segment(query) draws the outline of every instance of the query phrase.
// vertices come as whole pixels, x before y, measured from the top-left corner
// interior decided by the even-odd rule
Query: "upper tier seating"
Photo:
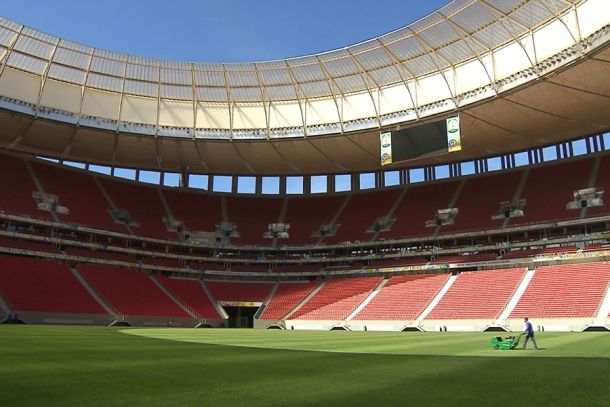
[[[445,284],[449,278],[449,274],[427,275],[418,275],[393,276],[372,300],[355,316],[354,320],[397,320],[412,321],[419,317]]]
[[[260,283],[250,282],[236,282],[206,281],[205,284],[214,298],[219,301],[242,302],[264,302],[269,295],[273,287],[273,283],[269,282]]]
[[[595,207],[587,208],[586,215],[591,217],[596,216],[601,216],[610,214],[610,154],[605,156],[601,157],[601,161],[594,186],[604,190],[604,194],[602,197],[604,205],[600,207]]]
[[[580,317],[594,317],[602,300],[607,291],[610,280],[610,262],[567,265],[544,266],[538,268],[519,302],[511,314],[509,318],[557,318]]]
[[[163,220],[167,216],[160,199],[157,189],[153,187],[149,187],[126,182],[106,179],[100,179],[102,185],[111,198],[117,209],[127,211],[132,219],[139,226],[133,226],[132,229],[135,234],[156,238],[177,240],[178,236],[175,232],[168,232]]]
[[[367,241],[372,239],[375,233],[367,233],[367,230],[373,226],[376,219],[387,215],[401,193],[400,188],[387,191],[377,191],[373,200],[368,193],[364,192],[352,194],[348,203],[341,213],[336,223],[340,226],[337,231],[335,236],[331,236],[325,237],[324,242],[329,244],[338,243],[346,241]]]
[[[554,220],[577,219],[580,215],[580,210],[566,210],[566,204],[573,199],[573,191],[587,187],[593,161],[589,159],[585,159],[563,163],[559,165],[551,165],[539,167],[533,167],[530,172],[520,198],[526,199],[527,203],[524,208],[524,217],[510,218],[510,225],[532,223],[544,220]],[[551,196],[548,191],[553,191]]]
[[[214,319],[218,319],[222,318],[204,290],[199,280],[194,279],[172,278],[164,276],[156,276],[155,278],[159,281],[183,303],[193,309],[196,313],[205,318]]]
[[[492,176],[480,176],[467,179],[461,192],[454,206],[459,209],[458,215],[455,217],[453,225],[442,226],[440,233],[443,234],[478,230],[490,228],[500,228],[505,219],[493,220],[492,216],[497,214],[500,209],[500,203],[504,201],[512,201],[523,172],[521,171],[506,173],[497,173]]]
[[[312,236],[319,230],[320,226],[330,223],[345,199],[345,196],[325,196],[323,197],[293,197],[289,198],[285,218],[283,222],[290,224],[289,232],[290,237],[286,242],[280,240],[281,244],[298,245],[314,244],[321,238]]]
[[[366,232],[377,219],[389,215],[396,220],[389,231],[377,233],[377,239],[407,238],[432,235],[437,229],[440,235],[502,227],[504,220],[490,219],[500,210],[500,201],[510,201],[516,194],[525,170],[517,169],[507,173],[495,172],[458,180],[444,180],[428,184],[415,184],[383,190],[361,191],[338,195],[314,195],[275,197],[216,195],[195,191],[164,188],[95,175],[117,209],[126,210],[137,225],[131,228],[135,234],[149,237],[177,240],[179,235],[168,230],[163,220],[171,214],[175,219],[182,220],[187,230],[213,232],[223,219],[234,223],[241,237],[230,239],[233,245],[272,245],[272,239],[262,238],[269,223],[280,222],[290,224],[289,239],[278,239],[276,243],[281,246],[311,245],[320,242],[327,244],[371,240],[375,234]],[[610,156],[583,158],[531,167],[520,197],[527,200],[524,217],[510,218],[509,226],[579,218],[583,212],[588,216],[610,214],[610,205],[589,208],[585,211],[565,209],[566,204],[573,199],[573,191],[589,186],[595,160],[602,160],[594,185],[610,191]],[[30,161],[44,191],[58,196],[61,204],[70,210],[70,214],[58,216],[60,220],[126,233],[125,226],[114,222],[107,212],[110,205],[91,175],[74,168],[62,168],[50,163]],[[36,187],[23,159],[3,155],[0,164],[0,211],[48,219],[53,218],[50,212],[37,209],[32,195]],[[436,211],[451,206],[459,209],[453,225],[425,227],[425,222],[434,218]],[[334,236],[315,236],[321,227],[334,221],[339,226]],[[548,193],[550,188],[553,192],[551,200]],[[166,211],[162,198],[168,203]],[[464,187],[457,193],[462,181]]]
[[[282,318],[292,310],[302,301],[318,286],[319,282],[316,280],[309,282],[284,282],[280,283],[271,300],[259,318],[265,320],[277,320]]]
[[[216,226],[222,221],[221,197],[218,195],[207,194],[186,190],[163,190],[163,195],[174,218],[183,222],[186,229],[192,232],[215,232]]]
[[[227,197],[226,202],[227,206],[228,220],[237,226],[240,237],[231,239],[232,243],[239,244],[264,245],[270,246],[273,240],[270,238],[264,238],[263,235],[268,229],[269,223],[278,223],[278,219],[284,198],[259,198]]]
[[[47,211],[43,211],[38,209],[32,195],[37,190],[23,160],[2,154],[0,157],[0,195],[2,198],[0,201],[0,211],[5,211],[12,214],[23,215],[27,215],[39,218],[52,219],[51,213]]]
[[[66,265],[54,261],[15,257],[0,255],[0,292],[14,311],[28,312],[46,312],[84,314],[106,314],[105,310],[95,301]]]
[[[512,297],[525,274],[525,269],[506,269],[504,270],[493,270],[477,272],[466,272],[460,274],[440,301],[428,315],[426,319],[494,319],[499,316]]]
[[[390,231],[386,232],[380,232],[379,236],[387,239],[392,238],[403,238],[411,236],[430,235],[434,232],[435,227],[426,227],[425,222],[433,219],[438,209],[447,209],[459,185],[459,181],[451,181],[419,186],[410,186],[393,215],[396,219]]]
[[[343,320],[353,312],[367,297],[378,284],[382,281],[382,277],[362,277],[358,278],[350,278],[330,280],[291,317],[292,319],[313,320]]]
[[[114,306],[122,315],[135,316],[177,317],[190,318],[192,317],[188,314],[165,294],[160,288],[156,286],[146,273],[127,269],[120,269],[107,266],[84,264],[79,267],[82,273],[91,284],[100,294],[104,299]]]
[[[90,226],[96,228],[124,233],[128,230],[121,224],[114,223],[108,210],[109,205],[99,188],[95,183],[91,175],[75,170],[60,168],[39,163],[33,163],[32,166],[36,175],[40,182],[45,193],[56,195],[61,205],[69,209],[69,213],[58,215],[61,220],[73,223]]]

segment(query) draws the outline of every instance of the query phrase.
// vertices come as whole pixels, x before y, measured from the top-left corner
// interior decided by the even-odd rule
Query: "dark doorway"
[[[259,307],[248,307],[226,306],[222,306],[225,310],[229,317],[228,322],[228,328],[253,328],[253,318],[255,314]]]

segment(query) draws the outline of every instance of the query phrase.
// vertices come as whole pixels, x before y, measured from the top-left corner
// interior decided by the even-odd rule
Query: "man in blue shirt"
[[[535,339],[534,336],[534,332],[533,327],[531,323],[527,317],[525,318],[524,319],[524,328],[525,340],[522,349],[525,349],[528,341],[530,338],[536,350],[538,350],[537,344]]]

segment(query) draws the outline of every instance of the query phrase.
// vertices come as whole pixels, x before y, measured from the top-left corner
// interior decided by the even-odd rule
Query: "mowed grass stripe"
[[[333,352],[417,355],[530,357],[587,357],[610,358],[610,334],[602,332],[580,333],[540,333],[536,335],[539,346],[544,349],[538,352],[533,350],[533,345],[529,342],[527,351],[500,351],[490,348],[489,343],[491,337],[509,335],[501,333],[428,333],[317,331],[294,331],[235,329],[204,329],[196,330],[176,328],[131,328],[120,331],[127,334],[175,341],[261,348]]]
[[[173,329],[119,329],[102,327],[0,326],[0,406],[303,406],[326,405],[365,406],[390,405],[426,406],[439,405],[466,406],[496,404],[534,404],[560,406],[610,406],[610,359],[594,357],[598,353],[610,354],[610,337],[602,334],[583,334],[573,339],[571,334],[543,334],[539,342],[548,349],[540,352],[506,352],[510,355],[535,354],[546,355],[538,358],[436,355],[404,355],[372,353],[375,348],[395,351],[401,343],[416,344],[421,341],[426,351],[438,345],[449,353],[453,338],[458,351],[487,347],[489,334],[426,334],[422,335],[367,333],[244,331]],[[219,343],[222,337],[231,342],[256,339],[276,346],[283,343],[325,349],[334,343],[334,349],[360,349],[360,353],[328,352],[275,349],[177,341],[124,334],[124,330],[176,338],[213,335]],[[569,356],[572,347],[591,348],[593,353],[584,358]],[[548,357],[553,351],[558,357]]]

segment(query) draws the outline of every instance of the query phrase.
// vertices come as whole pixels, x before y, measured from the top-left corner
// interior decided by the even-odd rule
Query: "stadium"
[[[0,404],[5,405],[478,405],[485,403],[551,403],[568,406],[610,406],[610,202],[610,33],[610,3],[606,0],[454,0],[432,13],[393,32],[335,50],[280,60],[240,63],[185,62],[145,58],[87,46],[0,17],[0,345]],[[490,345],[523,332],[524,317],[531,319],[540,351]]]

